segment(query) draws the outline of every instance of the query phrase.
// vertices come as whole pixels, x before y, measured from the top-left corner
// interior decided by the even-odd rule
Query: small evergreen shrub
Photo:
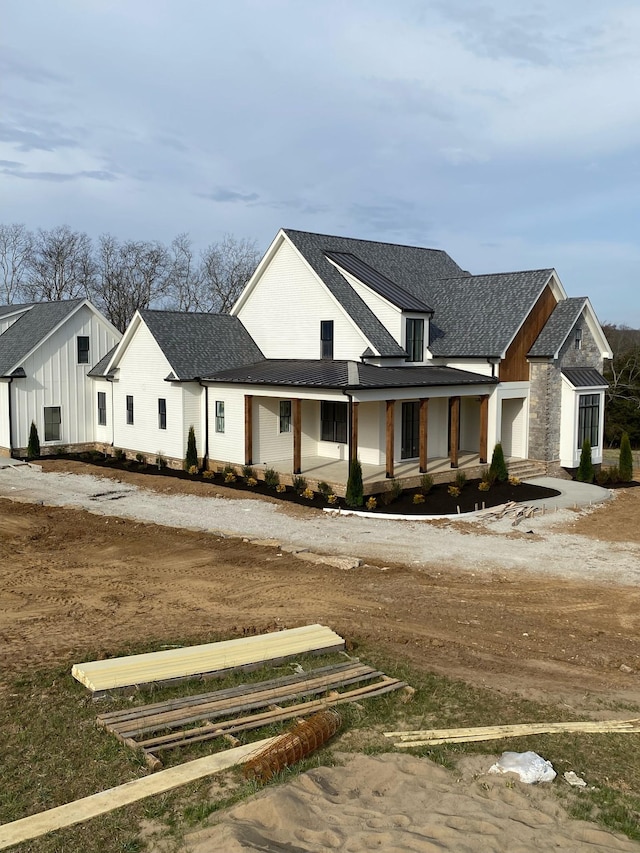
[[[322,496],[326,498],[331,492],[331,488],[326,482],[322,481],[323,482],[319,482],[317,487],[318,491]]]
[[[242,476],[247,480],[251,479],[255,479],[255,472],[253,467],[249,465],[244,465],[242,468]]]
[[[271,468],[266,468],[264,474],[264,480],[265,484],[268,488],[275,489],[280,484],[280,480],[279,473],[275,469]]]
[[[155,459],[155,463],[159,470],[163,470],[163,469],[167,468],[167,461],[165,457],[159,452]],[[117,450],[114,454],[118,459]]]
[[[146,459],[145,455],[139,452],[135,454],[135,457],[136,461],[140,464],[146,465]]]
[[[631,482],[633,478],[633,458],[628,433],[624,432],[621,439],[618,469],[619,467],[619,477],[622,482]]]
[[[292,479],[292,486],[295,492],[300,495],[306,490],[307,486],[307,481],[303,476],[299,475],[295,475]]]
[[[345,501],[348,507],[360,507],[364,504],[364,499],[362,475],[362,469],[360,461],[356,458],[351,461],[349,475],[347,485]]]
[[[31,423],[27,449],[27,458],[30,460],[38,458],[40,455],[40,444],[37,427],[33,420]]]
[[[505,482],[508,478],[508,471],[504,456],[503,448],[499,441],[495,446],[493,451],[492,458],[489,470],[498,482]]]
[[[607,470],[608,472],[609,482],[612,486],[620,482],[620,474],[618,466],[610,466]]]
[[[194,427],[192,424],[189,429],[186,453],[184,464],[185,470],[190,471],[191,468],[198,468],[198,458],[195,433]]]
[[[432,475],[426,473],[421,476],[420,483],[422,493],[426,496],[430,492],[434,485],[434,479]]]
[[[126,460],[126,454],[124,450],[120,448],[114,448],[113,454],[114,458],[118,461],[122,461]]]
[[[455,477],[455,483],[458,488],[462,491],[466,483],[467,478],[465,472],[458,470]]]
[[[495,473],[491,471],[488,467],[482,468],[481,477],[482,482],[487,484],[487,488],[483,490],[487,491],[496,481],[496,477]]]
[[[593,483],[595,473],[592,461],[591,445],[588,439],[585,439],[582,446],[580,461],[576,476],[576,479],[581,482],[589,483]]]

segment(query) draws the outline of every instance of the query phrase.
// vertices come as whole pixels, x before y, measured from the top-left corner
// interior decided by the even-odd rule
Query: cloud
[[[66,82],[67,79],[61,75],[44,68],[38,64],[25,62],[12,53],[6,44],[3,44],[0,56],[0,76],[5,80],[11,76],[18,77],[30,83],[40,84],[61,83]]]
[[[260,197],[257,193],[244,193],[228,189],[228,188],[219,187],[208,193],[195,193],[199,197],[219,203],[239,203],[250,204],[258,201]]]
[[[51,130],[27,130],[2,122],[0,126],[0,141],[13,144],[19,151],[26,152],[37,150],[52,152],[60,148],[76,148],[80,146],[77,141]]]
[[[105,182],[117,181],[117,177],[111,172],[100,170],[83,170],[75,172],[28,171],[23,169],[21,165],[16,163],[17,167],[6,167],[0,169],[0,174],[4,174],[9,176],[26,180],[43,181],[47,182],[60,183],[79,180],[83,178]],[[0,161],[0,167],[10,162],[12,161]]]

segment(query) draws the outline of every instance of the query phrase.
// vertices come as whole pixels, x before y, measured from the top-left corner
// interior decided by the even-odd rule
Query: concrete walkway
[[[575,481],[549,477],[539,477],[525,480],[526,483],[556,490],[562,493],[557,496],[538,500],[528,501],[526,505],[543,505],[547,508],[570,508],[586,506],[603,502],[612,498],[612,491],[599,486]]]

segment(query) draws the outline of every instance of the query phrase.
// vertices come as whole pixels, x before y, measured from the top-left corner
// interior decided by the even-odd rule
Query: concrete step
[[[525,479],[529,479],[546,475],[546,469],[544,464],[531,460],[522,459],[524,460],[512,460],[507,463],[510,476],[516,477],[521,480]]]

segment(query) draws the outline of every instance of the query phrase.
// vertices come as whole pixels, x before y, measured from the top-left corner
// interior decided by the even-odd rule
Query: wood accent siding
[[[527,354],[549,318],[557,303],[549,285],[547,285],[512,342],[508,348],[504,358],[499,367],[499,378],[501,382],[529,381],[529,364],[527,360]]]

